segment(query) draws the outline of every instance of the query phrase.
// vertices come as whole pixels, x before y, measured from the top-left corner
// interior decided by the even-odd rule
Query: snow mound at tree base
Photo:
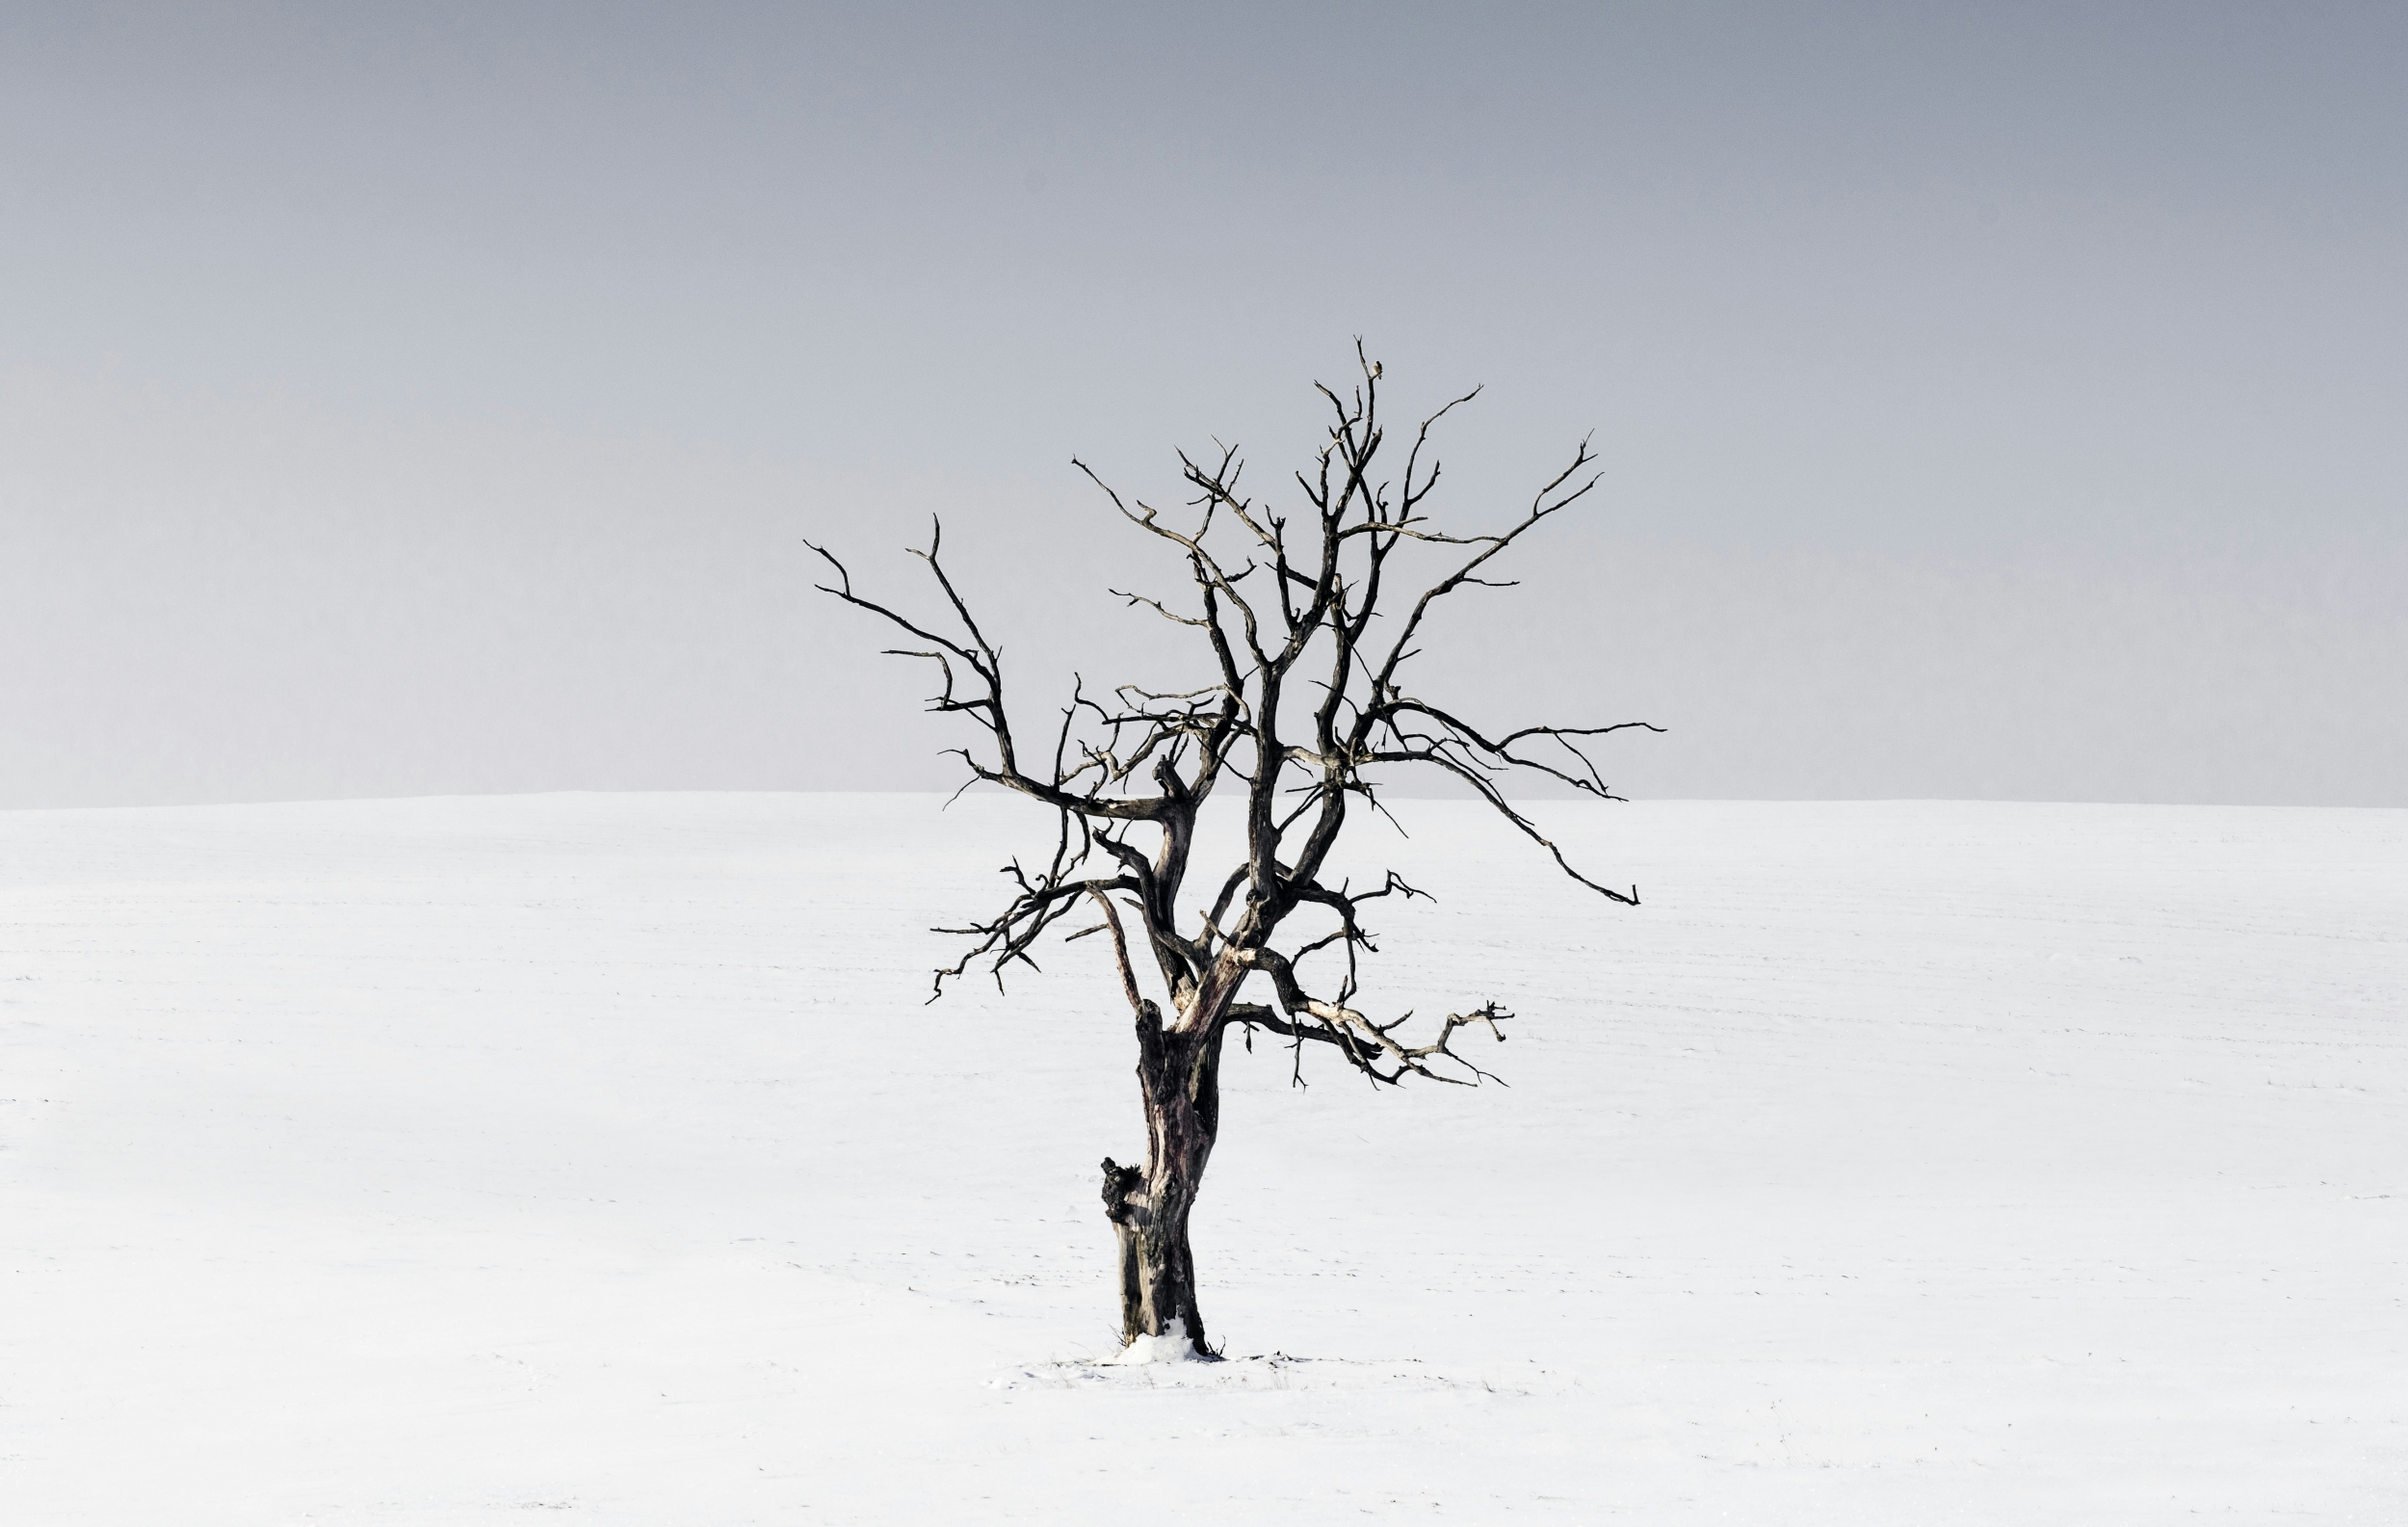
[[[1196,1352],[1182,1319],[1175,1318],[1165,1324],[1165,1330],[1159,1335],[1141,1335],[1134,1339],[1121,1352],[1099,1360],[1106,1365],[1131,1366],[1185,1362],[1212,1362],[1219,1359]]]

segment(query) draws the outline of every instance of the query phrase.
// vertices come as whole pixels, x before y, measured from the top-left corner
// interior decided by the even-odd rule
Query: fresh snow
[[[1400,803],[1412,840],[1370,839],[1439,902],[1384,908],[1367,1001],[1430,1015],[1494,996],[1523,1015],[1479,1056],[1512,1085],[1378,1093],[1308,1053],[1303,1093],[1275,1044],[1229,1054],[1223,1131],[1194,1224],[1210,1339],[1231,1361],[1121,1366],[1096,1162],[1142,1151],[1127,1016],[1093,941],[1054,952],[1044,972],[922,1002],[947,940],[925,931],[992,906],[1007,852],[1051,847],[1043,813],[975,794],[944,812],[923,797],[585,796],[0,814],[0,1520],[17,1524],[589,1523],[1315,1522],[1370,1517],[1529,1522],[1972,1523],[2408,1520],[2408,812],[1941,803],[1557,805],[1544,817],[1604,880],[1640,885],[1640,909],[1604,905],[1462,803]]]

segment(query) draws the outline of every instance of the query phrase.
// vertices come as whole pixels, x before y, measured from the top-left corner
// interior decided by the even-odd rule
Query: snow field
[[[1018,1521],[1343,1519],[1902,1523],[2408,1518],[2408,812],[1944,803],[1646,803],[1546,813],[1604,880],[1639,883],[1641,909],[1603,906],[1459,803],[1400,803],[1410,841],[1374,829],[1365,846],[1441,898],[1385,911],[1366,1002],[1433,1014],[1494,995],[1523,1015],[1482,1058],[1512,1086],[1376,1093],[1308,1052],[1302,1093],[1278,1048],[1230,1055],[1223,1133],[1196,1220],[1205,1314],[1230,1363],[1112,1366],[1112,1236],[1096,1199],[1097,1161],[1141,1150],[1126,1019],[1095,941],[1056,952],[1043,973],[921,1002],[948,941],[924,930],[987,909],[1003,857],[1050,843],[1043,813],[989,798],[567,796],[0,815],[0,1494],[9,1523],[644,1523]]]

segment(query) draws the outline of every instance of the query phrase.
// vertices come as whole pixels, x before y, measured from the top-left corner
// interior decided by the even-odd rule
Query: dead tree
[[[1307,1045],[1323,1046],[1377,1085],[1423,1079],[1476,1084],[1490,1074],[1454,1047],[1469,1029],[1501,1039],[1509,1013],[1492,1001],[1449,1015],[1429,1034],[1408,1038],[1404,1016],[1381,1021],[1358,1006],[1359,956],[1376,951],[1361,919],[1367,903],[1425,894],[1392,872],[1367,890],[1326,873],[1351,808],[1378,809],[1378,781],[1416,767],[1455,780],[1547,854],[1571,881],[1612,902],[1636,906],[1639,898],[1584,876],[1502,790],[1518,770],[1600,799],[1614,798],[1587,752],[1595,739],[1647,723],[1486,731],[1410,690],[1404,676],[1439,602],[1466,587],[1510,588],[1487,575],[1495,559],[1531,529],[1588,495],[1597,481],[1585,440],[1507,528],[1484,536],[1442,533],[1422,507],[1441,476],[1429,433],[1478,388],[1420,423],[1395,482],[1381,479],[1380,369],[1356,350],[1362,377],[1346,397],[1318,386],[1334,415],[1316,463],[1296,475],[1302,507],[1284,514],[1242,492],[1237,451],[1181,462],[1191,513],[1176,519],[1116,492],[1074,460],[1127,522],[1171,549],[1193,584],[1184,608],[1120,590],[1114,595],[1191,631],[1211,661],[1197,688],[1168,693],[1125,684],[1100,698],[1080,685],[1032,756],[1008,714],[1003,661],[941,563],[941,524],[922,556],[949,610],[927,621],[858,594],[844,565],[820,546],[837,580],[821,589],[905,631],[915,645],[888,650],[935,662],[943,679],[930,710],[964,715],[984,733],[981,748],[956,750],[973,780],[1009,788],[1055,810],[1059,833],[1049,860],[1007,865],[1011,895],[997,915],[950,932],[972,940],[959,961],[936,972],[935,991],[978,966],[1001,976],[1083,906],[1101,919],[1068,936],[1108,934],[1135,1027],[1148,1146],[1143,1166],[1103,1161],[1103,1201],[1118,1239],[1123,1339],[1183,1335],[1197,1356],[1211,1356],[1197,1304],[1189,1219],[1218,1128],[1217,1074],[1224,1037],[1234,1025],[1288,1040],[1298,1083]],[[1220,790],[1243,792],[1243,858],[1183,908],[1200,812]],[[1447,555],[1449,571],[1400,599],[1390,564],[1407,546]],[[1252,982],[1270,1001],[1243,1001]]]

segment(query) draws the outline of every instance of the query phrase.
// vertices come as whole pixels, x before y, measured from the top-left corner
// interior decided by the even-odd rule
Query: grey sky
[[[1456,666],[1488,704],[1673,725],[1614,754],[1616,783],[1647,795],[1923,796],[2408,804],[2408,13],[2383,6],[805,8],[801,7],[18,7],[0,13],[0,804],[88,803],[546,788],[899,788],[950,782],[910,669],[871,658],[880,634],[814,600],[801,537],[837,542],[887,589],[911,588],[899,548],[937,511],[1040,701],[1055,664],[1100,642],[1146,660],[1162,649],[1094,586],[1147,576],[1149,550],[1111,529],[1067,464],[1074,451],[1138,492],[1166,491],[1173,445],[1240,440],[1268,485],[1310,443],[1313,378],[1340,376],[1358,332],[1388,364],[1399,407],[1489,384],[1448,444],[1465,522],[1502,514],[1593,428],[1608,469],[1595,510],[1528,558],[1529,598],[1482,607]]]

